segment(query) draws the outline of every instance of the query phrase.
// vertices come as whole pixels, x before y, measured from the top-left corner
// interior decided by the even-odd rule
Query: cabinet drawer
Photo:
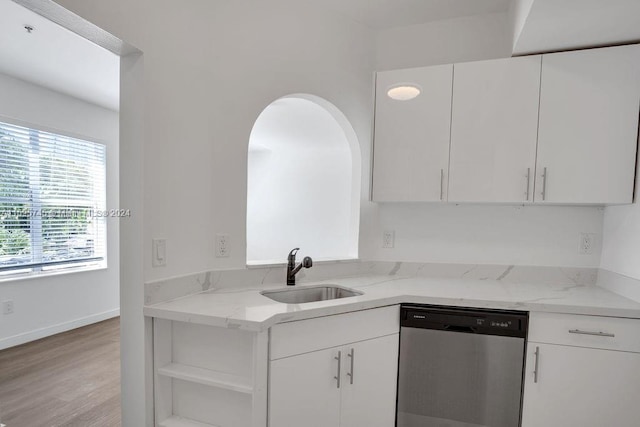
[[[270,360],[279,359],[285,357],[370,339],[388,335],[398,333],[400,328],[399,321],[399,305],[386,307],[292,322],[274,325],[271,329],[270,342]]]
[[[528,340],[534,342],[555,344],[604,349],[634,352],[640,353],[640,320],[636,319],[618,318],[594,316],[574,315],[547,313],[530,313]]]

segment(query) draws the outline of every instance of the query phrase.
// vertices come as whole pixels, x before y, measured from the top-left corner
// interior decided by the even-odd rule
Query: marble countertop
[[[260,294],[260,291],[284,288],[277,285],[262,285],[251,288],[233,289],[215,289],[144,307],[144,316],[252,331],[262,331],[277,323],[342,313],[402,303],[412,303],[531,311],[633,318],[640,318],[640,303],[594,285],[567,285],[531,283],[507,283],[497,280],[462,279],[385,276],[361,276],[327,280],[315,283],[306,283],[297,287],[329,283],[361,291],[363,295],[341,299],[301,304],[285,304],[276,302]]]

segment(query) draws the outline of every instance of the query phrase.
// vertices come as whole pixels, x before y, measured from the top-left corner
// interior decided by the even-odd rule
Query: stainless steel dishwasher
[[[401,322],[397,414],[396,427],[520,427],[523,383],[523,374],[528,316],[526,312],[409,305],[403,305],[401,309]]]

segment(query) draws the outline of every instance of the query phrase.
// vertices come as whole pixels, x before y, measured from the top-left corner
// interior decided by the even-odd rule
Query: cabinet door
[[[395,425],[396,394],[399,338],[398,334],[386,336],[345,346],[346,354],[343,371],[345,373],[342,394],[341,427],[387,427]]]
[[[455,64],[454,71],[450,174],[449,183],[449,201],[460,202],[520,202],[533,201],[533,182],[536,153],[540,83],[541,56],[525,57]]]
[[[632,426],[637,425],[640,418],[639,392],[640,376],[640,354],[616,351],[535,343],[529,341],[523,405],[523,418],[522,427],[579,427]],[[538,351],[537,383],[534,378],[536,348]]]
[[[637,143],[640,87],[640,45],[626,46],[543,55],[535,202],[599,204],[631,203],[633,193]]]
[[[270,363],[269,402],[269,426],[274,427],[338,427],[340,423],[340,392],[337,381],[334,377],[338,376],[338,353],[342,349],[327,349],[281,359],[275,360]]]
[[[446,200],[450,138],[452,83],[453,65],[440,66],[382,72],[377,74],[373,179],[373,200],[378,202],[427,201],[437,201]],[[416,85],[421,88],[421,94],[414,99],[403,101],[391,99],[387,94],[389,89],[402,83]]]

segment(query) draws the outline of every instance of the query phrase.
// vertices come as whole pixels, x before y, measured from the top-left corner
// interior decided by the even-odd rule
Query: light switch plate
[[[166,239],[153,239],[152,244],[152,263],[154,267],[166,266],[167,256]]]

